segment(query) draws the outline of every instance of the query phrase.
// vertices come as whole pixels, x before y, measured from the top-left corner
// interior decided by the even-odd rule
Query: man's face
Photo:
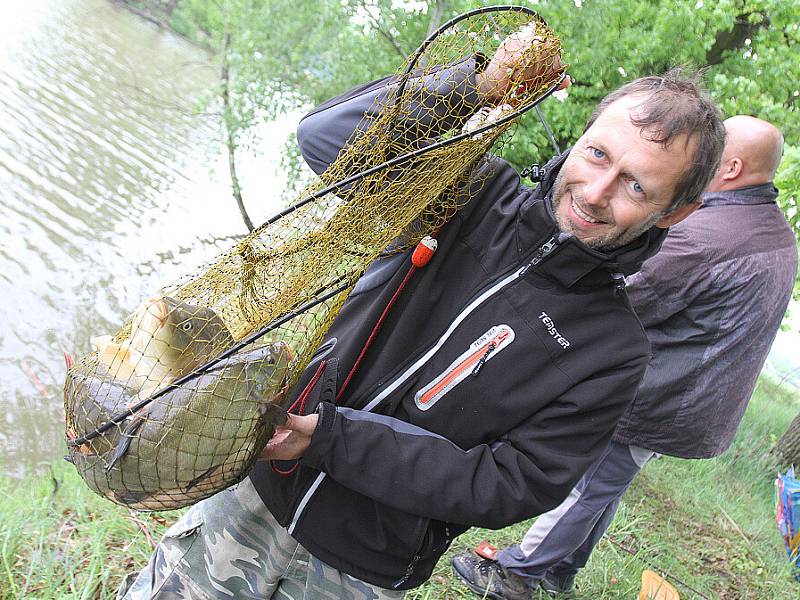
[[[620,247],[632,241],[652,226],[667,227],[681,220],[695,209],[692,204],[667,214],[667,210],[675,195],[676,187],[694,152],[694,142],[685,147],[685,136],[679,136],[666,148],[641,136],[641,130],[630,122],[630,111],[641,102],[641,97],[624,97],[608,106],[578,141],[561,168],[554,185],[553,206],[557,222],[562,231],[571,233],[590,247],[607,250]]]

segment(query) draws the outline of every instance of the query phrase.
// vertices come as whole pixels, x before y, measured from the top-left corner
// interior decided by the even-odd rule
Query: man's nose
[[[616,189],[616,176],[614,172],[610,170],[604,172],[592,181],[584,186],[584,197],[587,204],[598,206],[604,206],[608,203]]]

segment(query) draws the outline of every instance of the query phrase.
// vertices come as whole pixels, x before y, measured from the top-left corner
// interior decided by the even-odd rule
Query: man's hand
[[[560,54],[557,40],[545,38],[537,34],[534,26],[528,26],[510,35],[503,41],[485,69],[476,76],[478,90],[487,101],[493,104],[506,103],[514,106],[520,102],[519,96],[532,86],[536,86],[543,81],[556,80],[565,67]],[[559,88],[562,89],[570,85],[568,76]]]
[[[303,416],[288,414],[288,419],[286,425],[277,427],[274,435],[268,442],[261,454],[261,458],[273,460],[291,460],[299,458],[304,454],[309,445],[318,420],[318,415],[314,414]]]

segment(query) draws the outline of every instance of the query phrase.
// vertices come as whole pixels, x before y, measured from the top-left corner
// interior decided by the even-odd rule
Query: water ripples
[[[215,181],[208,155],[218,142],[214,122],[191,114],[200,96],[214,81],[216,70],[207,55],[177,37],[157,29],[105,0],[35,0],[10,7],[0,28],[0,297],[0,469],[18,476],[38,462],[54,460],[63,453],[63,412],[61,389],[64,377],[64,349],[77,354],[87,352],[91,336],[114,332],[140,300],[216,254],[229,243],[215,241],[245,231],[224,180]],[[273,213],[278,204],[267,210],[261,205],[254,216]]]

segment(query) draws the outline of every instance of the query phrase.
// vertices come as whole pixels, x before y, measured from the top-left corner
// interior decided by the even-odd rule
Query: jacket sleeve
[[[465,450],[441,436],[398,419],[363,411],[321,404],[318,425],[301,463],[323,471],[343,485],[394,508],[429,518],[472,526],[499,528],[547,511],[558,505],[607,445],[620,415],[632,399],[645,368],[644,358],[582,382],[531,415],[526,421],[493,443],[481,445]]]
[[[654,327],[680,312],[693,303],[697,297],[707,289],[709,284],[709,258],[703,251],[703,246],[695,236],[690,235],[691,231],[682,223],[672,227],[659,252],[647,260],[640,271],[626,278],[626,289],[630,302],[644,327]]]
[[[414,145],[428,141],[419,137],[424,133],[427,138],[461,125],[478,107],[480,99],[475,82],[476,68],[480,68],[482,57],[473,57],[421,77],[411,78],[405,84],[412,94],[403,96],[408,104],[401,106],[391,134],[393,144],[400,148],[413,149]],[[399,84],[398,77],[388,77],[356,88],[321,105],[301,120],[297,132],[297,140],[304,159],[317,174],[322,174],[351,140],[363,133],[392,100]]]

